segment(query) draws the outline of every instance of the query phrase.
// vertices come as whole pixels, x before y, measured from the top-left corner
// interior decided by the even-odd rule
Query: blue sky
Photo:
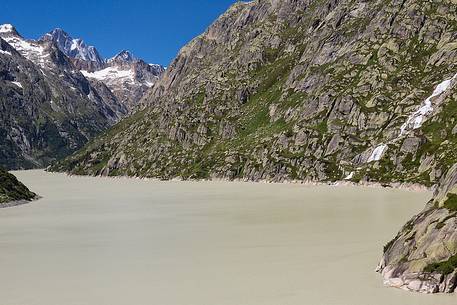
[[[35,39],[54,28],[59,27],[65,30],[74,38],[83,38],[86,43],[95,46],[103,57],[111,57],[123,49],[127,49],[148,62],[166,65],[173,59],[181,47],[194,37],[202,32],[236,0],[133,0],[39,0],[0,0],[0,23],[12,23],[24,37]]]

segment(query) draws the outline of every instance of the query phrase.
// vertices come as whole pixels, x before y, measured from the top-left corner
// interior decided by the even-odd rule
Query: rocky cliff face
[[[456,255],[456,237],[451,233],[455,218],[447,218],[428,239],[423,239],[430,231],[419,229],[429,221],[448,217],[447,197],[454,186],[453,167],[457,160],[454,152],[457,145],[456,97],[457,49],[457,6],[450,0],[430,2],[417,0],[365,1],[305,0],[259,0],[235,4],[202,34],[185,46],[144,100],[150,106],[89,143],[86,147],[71,157],[55,165],[52,169],[92,175],[127,175],[147,177],[217,178],[276,181],[297,180],[337,181],[348,180],[355,182],[373,181],[385,184],[416,183],[428,186],[439,186],[432,214],[429,208],[407,225],[395,240],[386,247],[386,253],[380,268],[387,280],[404,276],[419,281],[407,288],[422,291],[422,276],[437,276],[437,271],[425,264],[437,264]],[[431,248],[435,236],[445,236],[448,252],[442,251],[437,255]],[[416,265],[417,257],[425,249],[431,250],[424,263]],[[441,280],[437,290],[451,290],[442,285]]]
[[[29,201],[36,198],[38,196],[32,192],[25,186],[20,182],[19,182],[15,176],[5,171],[4,169],[0,168],[0,208],[15,205]]]
[[[385,284],[399,288],[427,293],[445,292],[450,293],[455,291],[457,287],[457,164],[454,164],[444,175],[435,194],[435,198],[430,201],[422,212],[411,219],[400,231],[395,238],[385,245],[382,259],[377,269],[383,275]]]

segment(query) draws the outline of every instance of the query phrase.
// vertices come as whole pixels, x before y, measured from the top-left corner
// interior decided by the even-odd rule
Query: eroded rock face
[[[437,203],[446,196],[453,182],[448,176],[456,162],[457,72],[457,8],[454,1],[447,0],[428,2],[413,0],[391,1],[366,1],[258,0],[245,3],[237,2],[202,34],[183,47],[163,76],[143,100],[149,107],[129,118],[73,156],[55,165],[53,169],[79,174],[128,175],[147,177],[216,178],[277,181],[292,180],[378,182],[383,184],[416,183],[431,187],[438,186]],[[453,281],[449,275],[442,279],[426,273],[421,268],[442,258],[432,249],[437,247],[432,242],[437,235],[454,242],[451,222],[433,232],[425,230],[436,217],[445,217],[446,210],[438,204],[434,210],[427,210],[411,223],[417,236],[406,230],[386,253],[381,269],[386,278],[402,280],[391,284],[421,291],[450,290]],[[420,258],[408,241],[431,253],[426,259]]]

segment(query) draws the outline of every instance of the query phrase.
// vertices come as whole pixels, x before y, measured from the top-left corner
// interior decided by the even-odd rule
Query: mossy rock
[[[19,181],[15,176],[0,168],[0,205],[11,201],[26,200],[30,200],[34,199],[37,195],[29,190],[26,186]]]

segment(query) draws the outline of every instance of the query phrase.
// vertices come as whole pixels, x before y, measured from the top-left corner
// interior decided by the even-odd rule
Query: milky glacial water
[[[76,177],[37,171],[14,172],[24,183],[45,198],[30,204],[0,210],[0,305],[279,305],[387,305],[456,304],[456,295],[424,295],[383,287],[381,278],[374,270],[380,258],[383,246],[413,214],[421,210],[431,194],[401,190],[358,187],[308,186],[287,184],[263,184],[232,182],[164,182],[123,179]]]

